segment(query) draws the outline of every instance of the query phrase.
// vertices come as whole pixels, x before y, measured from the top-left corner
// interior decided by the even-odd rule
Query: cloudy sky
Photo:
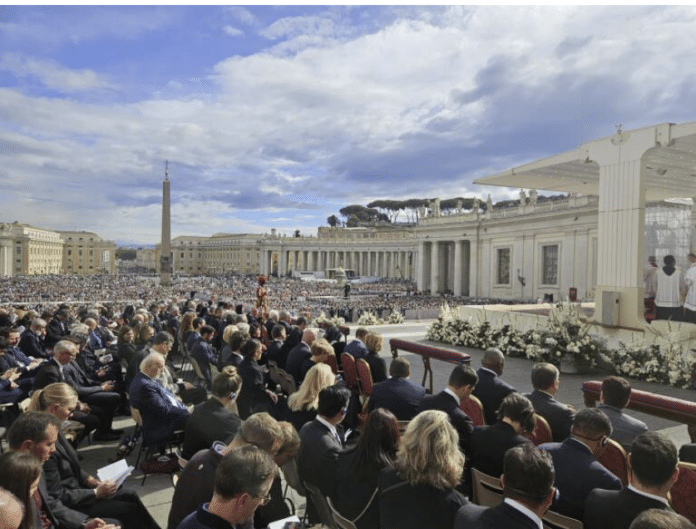
[[[517,191],[472,185],[473,179],[573,148],[582,142],[614,133],[617,122],[627,129],[665,122],[696,121],[696,7],[418,7],[414,6],[84,7],[0,7],[0,219],[55,229],[85,229],[122,244],[153,244],[159,241],[161,184],[167,159],[172,185],[172,235],[210,235],[217,232],[262,233],[274,228],[289,234],[298,229],[307,236],[345,205],[391,198],[476,196],[503,199]]]

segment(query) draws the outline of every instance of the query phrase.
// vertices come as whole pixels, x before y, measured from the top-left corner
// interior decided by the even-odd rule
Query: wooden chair
[[[562,515],[548,510],[546,514],[543,518],[544,526],[548,526],[552,529],[583,529],[583,522],[579,520]]]
[[[535,425],[533,432],[524,434],[524,437],[528,438],[537,446],[544,443],[548,443],[553,441],[551,429],[546,419],[535,413],[534,415]]]
[[[356,367],[360,391],[361,396],[366,399],[370,397],[373,386],[373,383],[370,366],[365,359],[359,359],[356,363]]]
[[[337,375],[339,371],[338,368],[337,359],[335,355],[328,355],[327,357],[326,364],[330,366],[332,371],[334,375]]]
[[[677,480],[670,491],[672,506],[676,512],[689,519],[691,522],[696,524],[696,501],[694,501],[696,497],[696,464],[684,462],[678,463],[679,475]]]
[[[503,489],[499,478],[488,475],[474,468],[471,469],[472,476],[473,498],[473,502],[479,505],[487,507],[495,507],[503,501]]]
[[[341,353],[341,363],[343,368],[343,372],[347,387],[356,393],[359,393],[359,385],[355,359],[350,353]]]
[[[620,479],[624,485],[628,485],[628,471],[627,456],[626,452],[622,446],[612,439],[608,439],[608,443],[600,457],[597,460]]]
[[[144,460],[147,460],[159,446],[164,446],[171,451],[171,447],[175,445],[179,446],[183,437],[183,430],[178,431],[173,434],[172,438],[161,442],[153,443],[148,440],[146,435],[146,431],[143,426],[142,416],[139,410],[131,406],[131,416],[136,424],[136,432],[139,428],[142,437],[140,447],[134,467],[138,469],[138,464],[144,452]],[[141,487],[149,474],[143,470],[143,477]]]
[[[460,407],[467,415],[471,419],[475,426],[480,426],[485,425],[485,419],[482,402],[473,395],[471,395],[460,403]]]
[[[306,482],[303,483],[308,496],[314,505],[316,509],[322,524],[331,529],[338,529],[334,521],[332,511],[328,504],[327,500],[316,486]]]

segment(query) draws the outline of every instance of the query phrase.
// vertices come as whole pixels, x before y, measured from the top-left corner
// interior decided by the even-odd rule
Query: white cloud
[[[235,27],[228,25],[227,25],[223,27],[223,31],[228,35],[234,37],[240,37],[245,35],[244,31]]]
[[[45,85],[49,88],[69,93],[110,88],[113,86],[104,77],[89,69],[73,70],[62,66],[55,61],[38,59],[34,57],[23,56],[15,53],[5,52],[0,59],[0,70],[10,71],[19,77],[35,76]]]
[[[225,6],[224,9],[225,13],[229,14],[235,20],[246,25],[255,25],[257,21],[256,17],[247,9],[241,6]]]

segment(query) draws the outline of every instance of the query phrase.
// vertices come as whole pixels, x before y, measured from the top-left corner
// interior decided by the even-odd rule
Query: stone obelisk
[[[161,240],[160,253],[160,284],[166,286],[171,285],[171,231],[170,208],[170,182],[168,178],[168,160],[165,163],[165,177],[163,181],[162,214]]]

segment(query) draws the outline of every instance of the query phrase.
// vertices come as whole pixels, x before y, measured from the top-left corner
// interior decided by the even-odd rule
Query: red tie
[[[41,524],[42,529],[51,529],[54,527],[43,508],[43,503],[42,499],[38,490],[36,490],[33,495],[33,499],[37,507],[39,513]]]

